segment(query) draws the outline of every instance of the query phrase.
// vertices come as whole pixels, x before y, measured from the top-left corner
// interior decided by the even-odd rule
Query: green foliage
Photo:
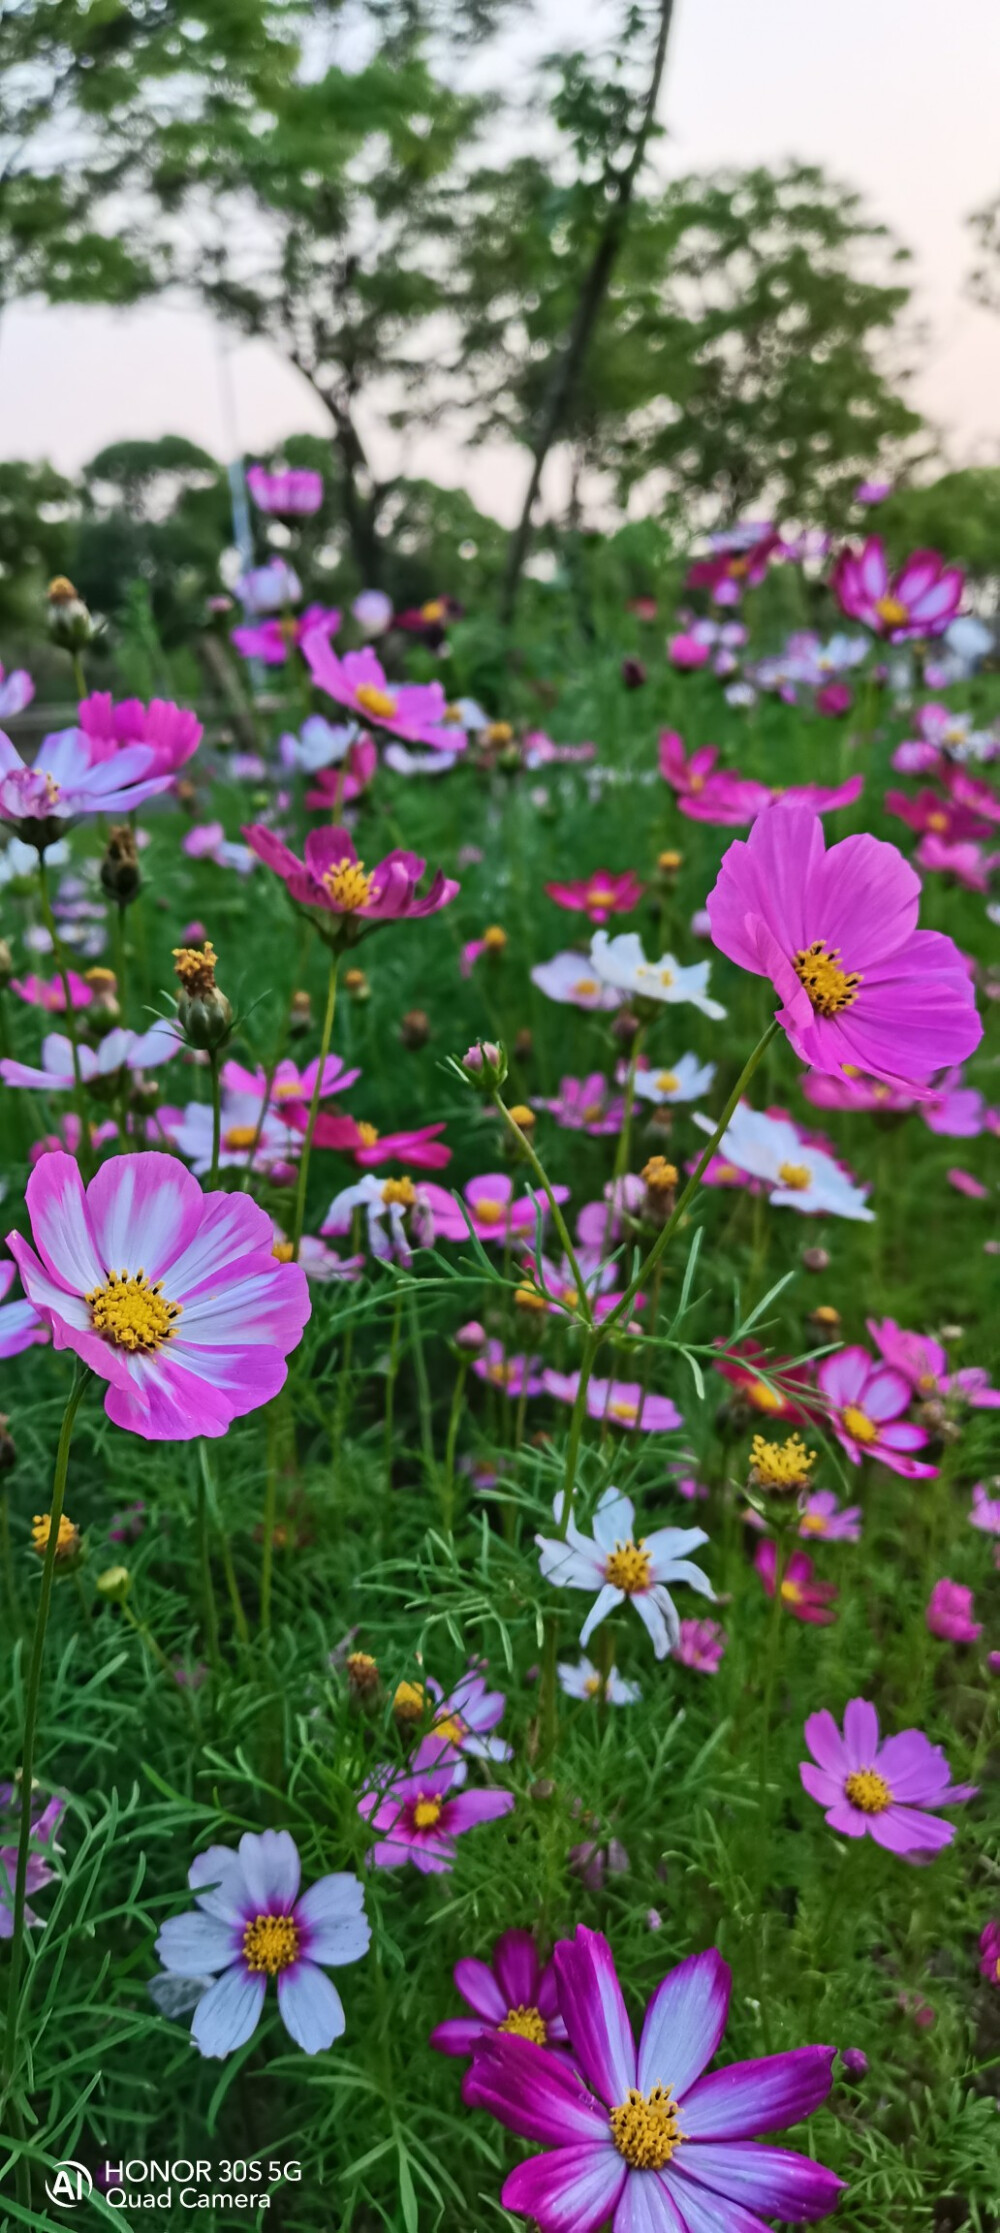
[[[961,564],[977,582],[993,585],[1000,574],[1000,467],[971,467],[943,474],[925,486],[905,487],[894,493],[878,510],[877,525],[900,558],[916,547],[932,547],[949,560]]]

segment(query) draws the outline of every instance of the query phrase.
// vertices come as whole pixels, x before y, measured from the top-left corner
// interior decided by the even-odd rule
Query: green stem
[[[80,1128],[80,1141],[78,1155],[81,1173],[86,1184],[91,1169],[90,1132],[86,1094],[80,1062],[75,1013],[72,1003],[69,973],[65,952],[60,939],[50,899],[44,853],[40,851],[38,865],[39,891],[43,918],[52,943],[53,953],[64,994],[66,1019],[66,1032],[70,1042],[74,1084],[74,1096]]]
[[[87,682],[80,652],[75,650],[70,653],[74,679],[74,685],[79,701],[87,697]]]
[[[384,1465],[386,1491],[392,1489],[393,1460],[394,1397],[399,1365],[399,1357],[401,1322],[403,1303],[403,1287],[400,1282],[397,1289],[391,1328],[389,1356],[386,1377],[384,1426]]]
[[[408,1316],[413,1352],[423,1455],[428,1484],[434,1484],[437,1472],[434,1445],[431,1396],[415,1288],[411,1288],[408,1297]]]
[[[210,1662],[214,1672],[218,1673],[221,1663],[219,1640],[218,1619],[211,1566],[209,1531],[209,1496],[210,1478],[203,1446],[199,1442],[199,1473],[196,1491],[196,1521],[206,1640]]]
[[[3,2060],[5,2091],[15,2073],[25,1929],[26,1892],[31,1833],[31,1796],[45,1644],[73,1428],[76,1414],[88,1377],[87,1369],[79,1363],[64,1413],[56,1457],[49,1523],[26,1692],[20,1780],[20,1822],[12,1916],[11,1953]]]
[[[208,1190],[217,1186],[219,1175],[219,1164],[221,1145],[221,1100],[219,1050],[214,1047],[210,1052],[210,1069],[213,1124],[212,1129],[212,1158],[208,1181]]]
[[[260,1632],[266,1636],[270,1628],[274,1541],[277,1513],[278,1449],[278,1418],[274,1403],[267,1407],[266,1423],[267,1459],[263,1521],[263,1538],[260,1591]]]
[[[444,1471],[441,1489],[442,1516],[445,1533],[450,1536],[453,1529],[455,1466],[455,1457],[469,1363],[467,1355],[461,1354],[451,1402],[447,1432],[444,1463]]]
[[[248,1646],[250,1641],[249,1627],[238,1586],[229,1538],[222,1521],[204,1439],[200,1439],[198,1445],[199,1468],[208,1509],[208,1519],[214,1526],[214,1532],[218,1540],[236,1631],[241,1645]]]
[[[567,1260],[570,1265],[579,1302],[579,1316],[588,1327],[594,1324],[592,1305],[567,1226],[549,1178],[532,1144],[515,1121],[497,1090],[493,1096],[494,1104],[512,1136],[525,1156],[549,1203],[555,1228]]]
[[[298,1260],[304,1224],[307,1185],[313,1135],[321,1096],[325,1066],[331,1043],[336,1003],[339,956],[335,951],[331,956],[326,1006],[320,1051],[300,1163],[293,1234],[293,1262]]]

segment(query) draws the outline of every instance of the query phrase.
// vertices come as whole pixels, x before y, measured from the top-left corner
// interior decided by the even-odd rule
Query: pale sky
[[[972,246],[964,223],[969,211],[1000,191],[1000,146],[996,123],[1000,75],[1000,0],[963,0],[949,11],[934,0],[678,0],[659,115],[669,134],[657,160],[672,172],[795,157],[820,163],[863,192],[871,208],[914,252],[918,315],[930,327],[913,398],[943,434],[949,459],[956,464],[1000,462],[1000,318],[975,307],[964,293]],[[0,447],[4,456],[44,457],[71,471],[111,440],[182,432],[223,458],[236,446],[253,455],[296,430],[324,431],[321,412],[298,380],[263,344],[233,343],[229,360],[236,415],[236,441],[227,420],[217,332],[203,314],[180,304],[124,312],[20,306],[7,315],[0,333]],[[519,503],[525,467],[497,450],[465,454],[444,434],[406,443],[368,427],[377,471],[402,470],[465,486],[480,506],[509,521]],[[495,68],[515,84],[528,55],[598,40],[609,19],[603,0],[534,0],[520,28],[497,51]]]

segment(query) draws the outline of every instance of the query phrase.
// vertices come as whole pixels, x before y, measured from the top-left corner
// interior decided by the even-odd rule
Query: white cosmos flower
[[[576,1664],[558,1663],[558,1675],[561,1689],[567,1696],[582,1701],[595,1702],[602,1698],[617,1707],[638,1703],[642,1699],[640,1686],[621,1677],[613,1666],[605,1677],[587,1657],[583,1656]]]
[[[755,1111],[746,1103],[739,1104],[716,1151],[719,1157],[774,1188],[769,1200],[776,1206],[786,1206],[807,1214],[826,1213],[853,1220],[872,1221],[873,1213],[867,1206],[865,1194],[828,1154],[808,1143],[790,1120]],[[705,1132],[713,1129],[711,1120],[696,1113],[695,1120]]]
[[[634,1538],[635,1514],[631,1500],[612,1486],[603,1491],[594,1515],[593,1538],[586,1538],[571,1519],[565,1539],[537,1537],[542,1577],[556,1586],[596,1591],[595,1600],[580,1632],[580,1646],[585,1646],[596,1627],[626,1598],[631,1599],[651,1638],[656,1658],[664,1658],[680,1636],[680,1621],[666,1585],[682,1581],[712,1600],[715,1594],[705,1574],[685,1556],[709,1540],[702,1529],[668,1527],[654,1531],[648,1538]],[[563,1492],[555,1498],[554,1510],[557,1527],[562,1517]]]
[[[611,1009],[620,1006],[619,994],[598,973],[594,964],[577,952],[565,951],[555,956],[548,962],[536,965],[530,972],[532,980],[547,996],[558,1002],[571,1004],[584,1009]]]
[[[701,1064],[695,1055],[689,1053],[682,1056],[676,1063],[663,1068],[652,1068],[637,1071],[634,1083],[635,1094],[639,1099],[659,1105],[675,1102],[684,1102],[700,1098],[711,1088],[717,1067],[713,1064]]]
[[[352,722],[339,725],[330,724],[321,714],[307,716],[297,736],[289,732],[282,735],[279,748],[281,762],[284,767],[311,774],[341,761],[346,755],[351,745],[360,734],[359,724]]]
[[[654,962],[647,962],[638,933],[632,932],[610,937],[604,929],[595,933],[591,945],[591,960],[594,972],[603,983],[631,996],[640,996],[666,1004],[685,1002],[694,1004],[713,1020],[725,1017],[726,1010],[707,995],[710,964],[707,960],[684,967],[669,953]]]

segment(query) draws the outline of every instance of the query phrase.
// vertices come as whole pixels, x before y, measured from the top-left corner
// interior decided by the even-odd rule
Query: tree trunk
[[[629,162],[620,175],[614,199],[580,291],[574,316],[561,352],[553,367],[532,452],[532,470],[519,521],[510,538],[501,595],[501,619],[506,626],[512,620],[521,576],[530,541],[533,511],[546,459],[563,426],[572,392],[584,365],[593,332],[627,228],[629,207],[654,120],[664,66],[674,0],[660,0],[660,19],[649,89]]]

